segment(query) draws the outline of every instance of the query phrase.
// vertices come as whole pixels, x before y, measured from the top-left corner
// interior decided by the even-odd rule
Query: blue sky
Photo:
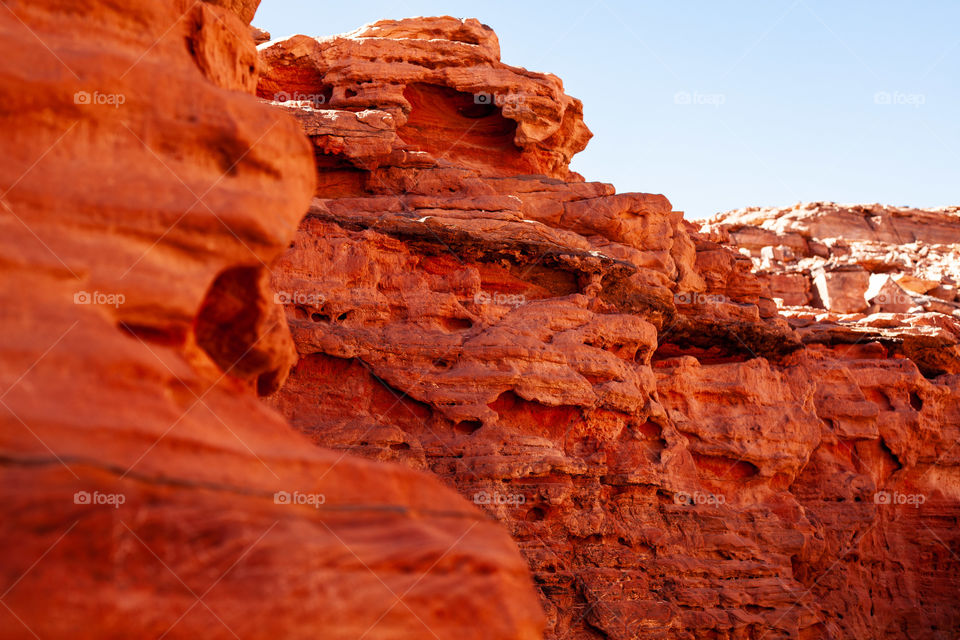
[[[593,140],[571,165],[588,179],[614,183],[618,190],[662,193],[691,219],[742,206],[785,206],[799,201],[878,202],[895,205],[938,206],[960,203],[960,1],[767,0],[758,2],[615,0],[542,1],[538,0],[489,0],[482,2],[413,0],[334,2],[311,0],[264,0],[253,23],[278,37],[298,33],[316,36],[345,32],[377,19],[429,15],[473,16],[496,29],[505,63],[560,75],[568,93],[582,99]]]

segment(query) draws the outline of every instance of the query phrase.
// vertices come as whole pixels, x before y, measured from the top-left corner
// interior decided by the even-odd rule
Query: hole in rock
[[[257,364],[256,359],[264,357],[253,348],[259,341],[260,308],[254,301],[259,297],[261,268],[249,266],[227,269],[216,278],[206,295],[195,322],[195,331],[197,343],[221,369],[239,375],[254,370]]]
[[[321,146],[315,146],[314,158],[317,171],[317,187],[315,193],[317,197],[326,198],[337,198],[358,196],[368,194],[365,185],[365,172],[353,166],[339,154],[329,154],[324,152]]]
[[[676,502],[674,494],[663,489],[657,489],[656,493],[656,497],[659,504],[664,505],[675,504]]]
[[[923,402],[921,397],[915,392],[910,392],[909,396],[911,405],[913,409],[917,411],[921,411],[923,407]]]
[[[693,356],[702,364],[719,364],[743,362],[754,357],[751,353],[737,353],[719,346],[712,346],[706,349],[691,345],[685,345],[667,342],[658,347],[651,358],[651,362],[655,367],[662,362],[662,366],[669,366],[668,360],[682,356]]]
[[[442,326],[448,331],[452,332],[468,330],[473,327],[473,322],[468,318],[443,318],[441,321]]]
[[[410,450],[411,446],[405,442],[395,443],[389,445],[391,450],[398,451],[403,451]]]
[[[454,427],[455,432],[465,435],[469,435],[474,433],[482,427],[482,421],[478,420],[467,420],[456,423]]]
[[[449,358],[438,358],[433,361],[433,366],[437,368],[446,370],[452,368],[454,361]]]
[[[329,315],[317,312],[311,313],[311,319],[315,322],[330,322],[331,319]]]
[[[653,438],[657,439],[661,438],[663,430],[661,426],[654,422],[648,420],[634,427],[634,431],[638,434],[640,434],[649,438]]]
[[[445,158],[457,164],[480,168],[497,175],[512,175],[518,173],[527,173],[522,153],[514,143],[518,123],[502,116],[498,107],[488,102],[485,95],[478,99],[472,93],[460,92],[448,87],[415,82],[404,89],[404,96],[411,106],[406,124],[397,131],[400,139],[412,148]],[[451,149],[451,141],[458,141]]]
[[[283,372],[275,370],[264,373],[258,376],[256,382],[257,394],[262,397],[270,395],[276,392],[283,384]]]

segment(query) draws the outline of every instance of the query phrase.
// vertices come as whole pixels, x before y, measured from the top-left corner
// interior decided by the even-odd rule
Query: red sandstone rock
[[[768,285],[771,297],[781,300],[784,311],[805,342],[863,342],[874,338],[895,352],[911,356],[926,374],[960,373],[960,304],[956,304],[954,289],[960,277],[960,208],[925,210],[866,205],[844,207],[830,203],[815,203],[780,209],[747,209],[718,215],[703,226],[704,233],[747,254]],[[762,242],[795,247],[790,255],[764,256]],[[889,313],[901,314],[894,323],[879,324],[874,316]],[[819,313],[816,324],[808,322],[817,307],[831,313]],[[818,295],[807,296],[808,289]]]
[[[348,34],[320,40],[297,35],[261,49],[264,70],[257,93],[270,100],[302,98],[324,108],[353,111],[374,108],[390,113],[392,128],[403,151],[418,153],[431,164],[444,161],[499,176],[538,172],[552,177],[569,178],[569,158],[584,148],[591,135],[582,120],[582,103],[564,93],[558,77],[501,64],[498,39],[490,28],[476,21],[446,17],[423,20],[380,21]]]
[[[840,314],[855,313],[863,311],[869,306],[866,296],[870,283],[870,274],[861,268],[828,271],[820,270],[813,276],[812,285],[823,307]]]
[[[0,402],[0,549],[0,634],[5,638],[424,638],[539,638],[542,618],[525,564],[502,527],[431,477],[397,465],[377,464],[316,447],[254,396],[277,389],[295,356],[282,313],[266,283],[272,261],[290,241],[315,187],[309,144],[289,117],[242,92],[253,87],[256,55],[244,20],[213,4],[85,2],[9,2],[0,12],[3,119],[0,211],[2,350]],[[248,19],[257,2],[226,2]]]
[[[939,313],[840,315],[806,306],[782,315],[774,299],[801,306],[813,302],[812,269],[860,268],[872,274],[879,264],[948,287],[954,230],[950,212],[804,211],[768,222],[763,215],[697,230],[660,195],[625,194],[569,176],[565,163],[586,141],[578,102],[562,94],[557,79],[500,65],[493,32],[474,21],[428,18],[376,23],[347,35],[317,40],[299,36],[262,48],[261,98],[300,97],[301,101],[275,107],[296,111],[316,150],[319,195],[274,274],[301,359],[272,402],[316,443],[433,472],[505,524],[520,546],[540,589],[550,638],[954,638],[960,627],[955,598],[960,582],[958,559],[960,390],[952,319]],[[531,112],[506,103],[475,113],[471,93],[515,90],[536,94]]]

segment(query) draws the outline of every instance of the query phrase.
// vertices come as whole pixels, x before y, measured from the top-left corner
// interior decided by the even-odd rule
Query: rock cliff
[[[877,205],[844,206],[831,203],[811,203],[783,209],[752,208],[717,215],[702,227],[705,237],[725,244],[750,260],[766,296],[775,300],[781,312],[806,343],[879,342],[894,353],[909,356],[925,374],[960,373],[960,302],[956,291],[960,280],[960,207],[925,210]]]
[[[694,226],[660,194],[621,193],[569,171],[569,161],[590,139],[579,100],[566,95],[559,77],[502,64],[496,34],[480,22],[447,17],[381,21],[341,36],[276,40],[249,26],[258,0],[136,2],[11,0],[0,9],[3,159],[0,163],[0,329],[0,510],[0,636],[7,638],[539,638],[564,639],[957,638],[960,583],[960,210],[814,204],[731,212]]]
[[[296,118],[313,144],[318,186],[310,210],[273,272],[272,285],[284,303],[299,360],[270,402],[320,446],[433,473],[505,525],[530,564],[548,620],[547,638],[636,638],[956,638],[960,623],[955,601],[960,585],[960,449],[960,379],[950,293],[957,228],[953,212],[858,211],[825,215],[750,213],[722,217],[701,229],[685,221],[662,194],[616,193],[611,185],[586,182],[567,167],[589,138],[579,101],[566,95],[557,77],[503,65],[493,31],[473,19],[423,18],[378,22],[348,34],[320,39],[299,36],[260,45],[259,97]],[[903,311],[866,315],[871,305],[883,312],[890,283],[921,294]]]
[[[310,145],[291,118],[253,97],[259,62],[248,24],[258,2],[13,0],[0,8],[0,84],[3,130],[0,170],[0,353],[0,635],[4,638],[406,638],[539,638],[543,618],[526,565],[502,527],[431,476],[397,465],[375,463],[317,447],[255,397],[278,389],[297,354],[270,283],[270,264],[292,239],[316,185]]]

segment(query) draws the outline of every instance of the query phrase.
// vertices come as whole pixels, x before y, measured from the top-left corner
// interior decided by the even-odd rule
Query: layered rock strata
[[[7,2],[0,11],[3,160],[0,164],[1,309],[0,408],[0,634],[5,638],[413,638],[539,638],[543,618],[525,563],[502,527],[432,477],[399,465],[378,464],[316,447],[255,397],[278,389],[296,356],[284,316],[269,285],[271,263],[290,241],[316,187],[310,145],[292,119],[253,97],[259,63],[247,22],[257,2],[54,2]]]
[[[349,34],[316,40],[301,36],[262,45],[259,96],[297,117],[314,145],[319,185],[308,215],[275,272],[274,286],[283,298],[300,360],[272,402],[319,445],[434,473],[506,525],[532,568],[553,638],[953,638],[960,627],[955,598],[960,582],[958,557],[960,380],[950,367],[932,368],[922,349],[899,347],[875,333],[858,342],[832,333],[812,342],[777,309],[776,293],[748,256],[724,246],[728,238],[699,232],[660,195],[615,192],[610,185],[582,181],[565,163],[588,139],[579,102],[563,94],[559,79],[501,64],[495,35],[473,19],[427,18],[375,23]]]
[[[702,226],[704,237],[720,242],[750,259],[765,294],[777,301],[780,311],[807,344],[878,342],[893,353],[911,357],[925,374],[960,373],[960,301],[956,290],[960,283],[960,207],[922,210],[878,205],[839,205],[832,203],[809,203],[781,209],[750,208],[717,215]]]

